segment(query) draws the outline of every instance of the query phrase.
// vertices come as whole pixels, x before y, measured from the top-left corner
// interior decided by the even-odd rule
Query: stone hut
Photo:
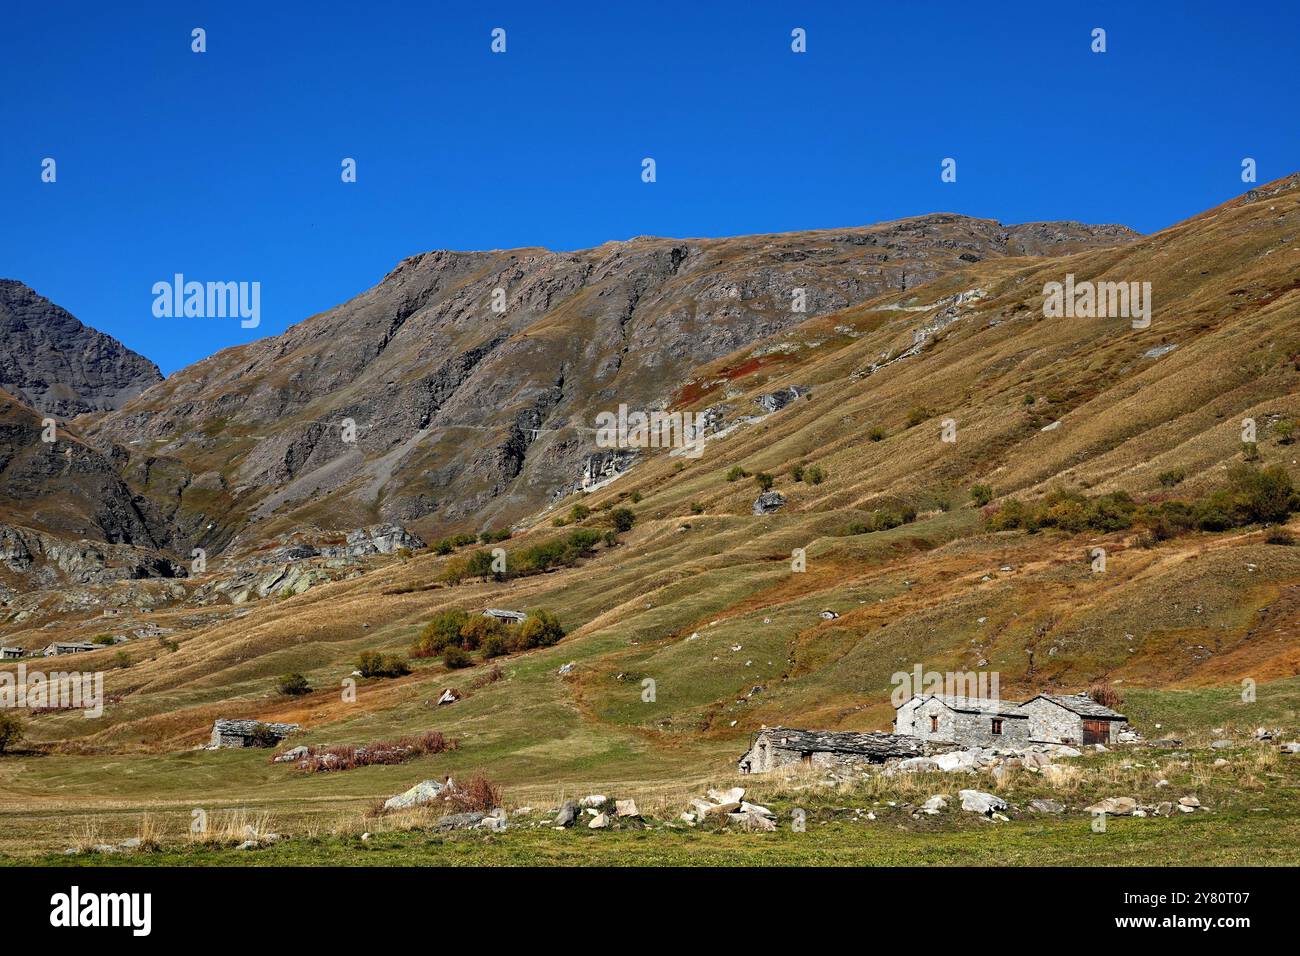
[[[5,646],[0,648],[0,659],[17,659],[23,657],[25,652],[22,648],[16,647],[9,647]]]
[[[762,730],[755,735],[748,751],[737,761],[740,773],[763,773],[783,767],[800,765],[819,768],[854,767],[883,763],[888,759],[921,756],[927,752],[923,742],[915,738],[876,732],[840,732],[804,730],[777,727]]]
[[[525,613],[516,611],[494,608],[488,608],[482,612],[483,616],[490,617],[507,624],[518,624],[524,622],[527,616]]]
[[[1030,739],[1035,742],[1065,744],[1070,745],[1109,744],[1117,742],[1118,735],[1128,729],[1127,718],[1118,712],[1098,703],[1085,694],[1071,695],[1058,695],[1040,694],[1019,706],[1029,717]]]
[[[69,654],[87,652],[98,649],[98,645],[87,642],[54,642],[43,649],[42,653],[44,657],[59,656]]]
[[[959,697],[932,694],[914,696],[896,708],[895,734],[914,736],[921,740],[972,746],[996,747],[1009,749],[1027,746],[1031,742],[1030,716],[1018,703],[974,697]]]
[[[217,719],[213,726],[208,749],[229,748],[262,747],[274,746],[290,734],[296,732],[301,728],[299,724],[266,722],[254,720],[230,719]]]

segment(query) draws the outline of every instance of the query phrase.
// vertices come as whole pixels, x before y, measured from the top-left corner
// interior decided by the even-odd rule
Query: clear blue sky
[[[0,35],[0,276],[17,278],[172,371],[225,347],[274,333],[369,288],[402,257],[435,248],[583,247],[642,234],[704,236],[855,225],[937,210],[1015,221],[1070,218],[1155,230],[1241,193],[1241,158],[1256,158],[1261,183],[1300,169],[1300,3],[1288,2],[890,2],[682,3],[211,2],[67,3],[7,3]],[[192,279],[262,282],[262,325],[247,331],[234,319],[155,319],[150,288],[178,271]],[[342,158],[357,158],[358,183],[340,182]],[[507,54],[490,53],[490,30],[507,30]],[[940,183],[940,161],[957,159],[958,182]],[[208,52],[191,53],[190,30],[207,29]],[[790,31],[807,29],[808,53],[791,53]],[[1092,28],[1107,29],[1107,53],[1090,52]],[[44,157],[57,160],[58,183],[40,183]],[[641,183],[641,159],[656,159],[658,182]]]

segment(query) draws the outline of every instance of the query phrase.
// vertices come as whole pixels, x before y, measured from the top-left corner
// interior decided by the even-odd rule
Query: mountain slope
[[[990,258],[1123,244],[1135,236],[1124,227],[1053,223],[1014,226],[950,215],[935,215],[864,228],[707,240],[641,238],[568,254],[536,249],[470,253],[436,252],[407,259],[371,290],[276,337],[223,352],[173,376],[96,425],[95,436],[130,451],[127,479],[170,523],[175,547],[196,543],[217,549],[239,534],[245,542],[306,526],[358,526],[381,520],[411,522],[422,533],[506,525],[529,515],[577,481],[585,459],[596,451],[591,432],[597,410],[660,405],[695,366],[797,324],[809,315],[826,314],[888,291],[904,292],[945,273]],[[791,311],[796,289],[806,289],[806,312]],[[355,422],[356,442],[344,442],[345,421]],[[505,311],[492,309],[499,288]],[[186,497],[196,483],[207,491]]]
[[[61,418],[116,409],[163,379],[157,366],[112,338],[86,326],[66,311],[17,280],[0,279],[0,386],[43,413]]]

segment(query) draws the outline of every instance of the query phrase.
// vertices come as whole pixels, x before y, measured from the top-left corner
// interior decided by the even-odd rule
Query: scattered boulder
[[[639,818],[640,814],[634,800],[628,799],[626,800],[617,800],[615,804],[616,808],[616,816],[627,818]]]
[[[573,800],[566,800],[560,807],[554,820],[553,824],[560,827],[572,827],[576,821],[580,813],[580,808],[578,803]]]
[[[1102,813],[1119,816],[1130,815],[1136,810],[1138,805],[1135,799],[1128,797],[1113,797],[1104,799],[1093,805],[1086,808],[1086,813]]]
[[[493,832],[500,832],[505,831],[508,827],[508,820],[506,811],[502,808],[495,808],[480,820],[476,825],[477,828],[489,830]]]
[[[746,793],[745,788],[739,787],[734,787],[727,790],[723,790],[711,789],[707,791],[708,798],[716,803],[723,804],[742,801]]]
[[[932,759],[942,772],[952,772],[974,770],[978,761],[976,755],[969,751],[954,751],[938,755]]]
[[[389,811],[406,809],[434,801],[439,797],[444,788],[443,784],[433,780],[425,780],[416,784],[403,793],[390,798],[384,803],[384,810]]]
[[[925,757],[914,757],[899,761],[894,768],[899,772],[906,773],[931,772],[936,772],[940,770],[939,765],[932,759]]]
[[[604,795],[593,794],[585,797],[580,801],[580,805],[585,808],[589,808],[598,807],[606,803],[608,798]]]
[[[608,828],[610,821],[608,814],[602,812],[597,814],[588,824],[589,829],[603,829]]]
[[[752,504],[752,514],[756,516],[764,515],[775,511],[786,505],[787,499],[780,492],[769,491],[759,495]]]
[[[1210,745],[1212,749],[1227,749],[1233,747],[1233,743],[1231,740],[1223,739],[1216,739]]]
[[[961,806],[964,811],[982,814],[987,816],[1007,808],[1007,802],[1002,798],[992,794],[970,789],[964,789],[959,791],[958,795],[961,800]]]
[[[1036,799],[1029,802],[1029,807],[1033,812],[1051,814],[1058,814],[1063,813],[1065,809],[1064,805],[1057,801],[1048,799]]]
[[[1194,809],[1198,808],[1202,805],[1196,795],[1181,797],[1178,802],[1180,806],[1187,808]]]
[[[1300,754],[1300,742],[1290,742],[1284,743],[1280,746],[1280,750],[1285,753],[1296,754]]]
[[[462,813],[446,815],[438,819],[433,825],[432,829],[441,832],[475,828],[486,815],[480,812],[467,812]]]
[[[948,798],[943,795],[935,795],[926,800],[920,807],[920,811],[932,815],[936,814],[948,807]]]
[[[273,762],[277,763],[292,762],[305,758],[309,755],[309,748],[304,745],[292,748],[277,755],[273,758]]]
[[[776,824],[772,819],[757,813],[740,812],[727,814],[730,823],[737,824],[747,831],[754,832],[771,832],[776,830]]]
[[[460,700],[462,696],[459,691],[449,688],[444,690],[436,701],[436,705],[440,706],[454,703]]]

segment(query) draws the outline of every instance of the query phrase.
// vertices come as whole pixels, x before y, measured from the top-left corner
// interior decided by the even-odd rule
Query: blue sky
[[[0,35],[0,93],[5,119],[0,141],[0,275],[22,281],[172,371],[225,347],[275,333],[370,287],[403,256],[435,248],[584,247],[637,235],[708,236],[863,224],[936,210],[1014,221],[1069,218],[1155,230],[1239,194],[1242,158],[1256,158],[1260,183],[1300,169],[1296,75],[1300,59],[1300,4],[1285,2],[962,3],[930,2],[560,3],[224,2],[103,4],[50,2],[8,5]],[[261,282],[262,325],[244,330],[235,319],[154,318],[151,287],[179,272],[189,279]],[[340,182],[342,158],[358,160],[358,182]],[[207,29],[207,53],[190,52],[193,27]],[[507,53],[490,53],[492,28],[506,29]],[[807,54],[790,52],[794,27],[807,29]],[[1107,30],[1107,53],[1090,52],[1092,28]],[[39,181],[44,157],[57,159],[57,183]],[[957,183],[939,181],[944,157],[957,159]],[[641,182],[641,160],[657,162],[657,183]]]

